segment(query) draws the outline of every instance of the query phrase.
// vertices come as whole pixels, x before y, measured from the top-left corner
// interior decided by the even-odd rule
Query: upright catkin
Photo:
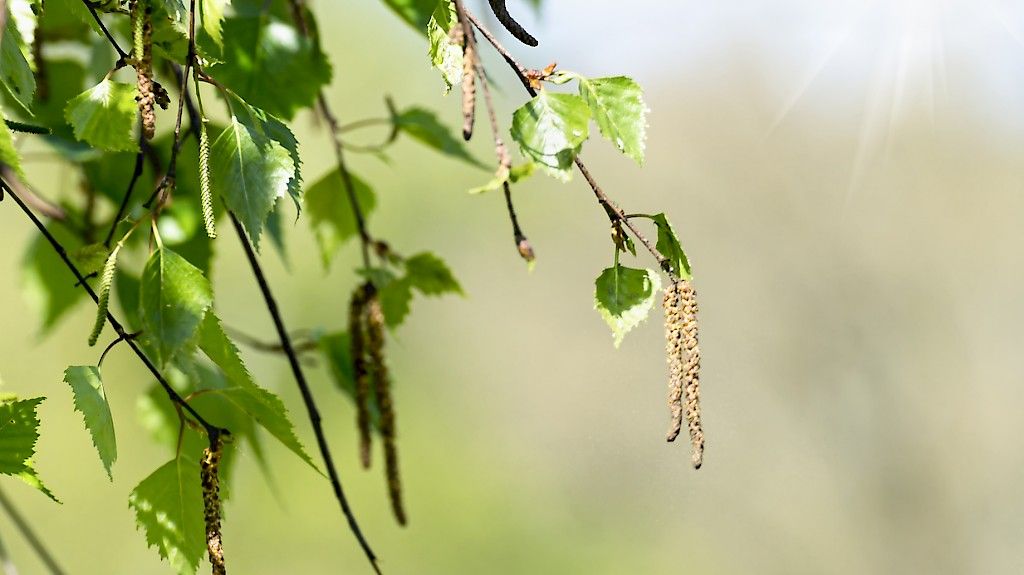
[[[699,470],[702,464],[705,440],[701,420],[699,371],[700,367],[699,328],[697,316],[698,308],[695,291],[689,281],[681,280],[672,284],[665,290],[663,305],[665,314],[666,350],[669,367],[669,405],[672,417],[667,441],[674,441],[681,431],[684,415],[688,426],[692,449],[693,466]]]
[[[133,26],[133,52],[134,64],[137,72],[138,96],[138,103],[142,127],[142,134],[147,140],[151,140],[155,137],[156,125],[156,118],[155,107],[157,98],[155,92],[152,59],[152,37],[153,33],[151,0],[134,0],[131,5],[131,14]]]
[[[204,225],[209,238],[214,240],[217,236],[212,195],[210,163],[210,146],[208,133],[205,121],[200,122],[199,153],[201,204]]]
[[[200,463],[201,473],[201,482],[204,505],[204,514],[208,555],[212,568],[212,575],[226,575],[226,567],[222,543],[221,524],[221,513],[222,509],[219,491],[219,467],[223,450],[223,442],[219,435],[211,439],[210,446],[204,449]]]
[[[352,360],[355,389],[354,396],[357,413],[357,423],[360,439],[360,459],[364,468],[369,468],[371,464],[372,442],[371,416],[369,411],[371,382],[366,356],[366,337],[365,320],[367,305],[367,290],[372,287],[369,283],[358,286],[353,293],[350,303],[348,328],[349,328],[350,355]]]
[[[464,56],[463,61],[462,93],[463,97],[462,106],[464,123],[463,128],[463,138],[468,141],[472,138],[475,121],[476,99],[476,74],[477,57],[474,36],[471,29],[468,34],[464,34],[463,49]]]
[[[380,301],[375,293],[370,293],[366,313],[366,327],[369,365],[380,415],[380,430],[383,437],[385,457],[385,469],[393,512],[399,524],[405,526],[407,521],[402,498],[402,489],[399,468],[397,448],[396,419],[390,388],[390,377],[385,363],[384,352],[385,321]]]

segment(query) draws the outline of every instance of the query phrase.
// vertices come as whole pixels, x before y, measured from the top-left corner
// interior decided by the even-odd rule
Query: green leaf
[[[284,404],[278,396],[256,385],[240,356],[237,349],[225,333],[219,321],[214,314],[210,313],[202,325],[199,335],[199,345],[202,350],[221,370],[225,377],[225,386],[220,388],[208,388],[213,392],[223,397],[249,415],[273,436],[315,470],[319,470],[305,451],[296,435]]]
[[[501,166],[493,178],[487,183],[482,186],[470,189],[469,193],[474,195],[494,191],[501,189],[506,182],[514,184],[529,177],[534,173],[536,165],[532,162],[528,162],[517,166],[513,166],[511,169]]]
[[[303,36],[292,26],[271,17],[232,17],[223,22],[224,62],[212,68],[213,75],[247,102],[281,118],[291,119],[297,110],[314,105],[322,87],[330,83],[332,72],[326,57],[311,40]]]
[[[610,141],[623,153],[642,165],[644,161],[647,122],[646,115],[648,110],[643,98],[641,86],[632,79],[624,76],[592,79],[577,76],[581,95],[589,106],[593,116],[603,136]]]
[[[413,107],[404,111],[394,119],[395,123],[400,130],[419,142],[439,152],[481,168],[486,167],[481,162],[471,155],[463,140],[453,136],[450,130],[439,121],[435,113],[419,107]]]
[[[135,512],[137,525],[144,531],[148,546],[157,548],[161,558],[167,560],[178,573],[195,574],[206,547],[205,526],[203,515],[204,507],[200,483],[199,454],[185,453],[163,465],[137,485],[129,497],[129,505]]]
[[[35,453],[35,445],[39,437],[38,428],[40,423],[36,411],[37,407],[45,398],[40,398],[0,403],[0,474],[15,475],[25,470],[25,462],[31,459]]]
[[[405,261],[406,277],[412,287],[416,288],[425,295],[432,296],[437,296],[449,293],[464,295],[462,288],[444,261],[432,253],[424,252],[411,257]]]
[[[70,385],[73,391],[75,408],[83,414],[85,425],[88,430],[109,478],[112,480],[111,468],[117,457],[117,450],[114,426],[110,409],[105,393],[99,368],[94,366],[72,366],[65,370],[64,381]]]
[[[232,116],[230,124],[211,146],[211,179],[214,190],[222,196],[229,209],[236,214],[245,227],[257,249],[265,222],[277,199],[289,193],[289,183],[296,175],[296,165],[289,150],[268,135],[259,122],[259,110],[242,106],[235,106],[236,115]]]
[[[137,108],[136,98],[139,92],[134,84],[120,83],[105,79],[95,86],[69,101],[65,111],[65,118],[72,127],[76,138],[94,147],[108,151],[138,151],[138,143],[133,133],[136,120]]]
[[[358,235],[358,228],[355,216],[339,170],[335,169],[322,178],[306,191],[305,202],[311,225],[320,248],[324,268],[328,267],[334,255],[341,246],[350,239]],[[376,200],[374,192],[366,182],[350,172],[351,179],[357,201],[364,218],[368,218],[376,206]]]
[[[692,272],[689,261],[675,231],[663,213],[655,215],[651,218],[657,226],[658,234],[656,246],[657,250],[670,261],[674,272],[682,279],[688,280],[692,279]]]
[[[421,32],[425,31],[428,21],[438,5],[438,0],[384,0],[384,3],[394,11],[399,17],[410,25],[416,30]],[[449,0],[441,0],[445,3]]]
[[[413,297],[412,285],[407,277],[390,282],[378,291],[382,310],[387,326],[392,329],[396,328],[404,322],[411,310],[410,304]]]
[[[0,108],[0,163],[10,166],[21,179],[25,180],[25,175],[22,168],[20,156],[14,144],[13,136],[5,121],[6,117]]]
[[[655,271],[629,268],[619,265],[603,271],[596,281],[595,300],[595,307],[612,330],[616,348],[620,345],[625,335],[645,319],[651,310],[660,287],[660,278]]]
[[[199,13],[199,18],[202,28],[218,46],[223,47],[223,21],[225,8],[230,5],[231,0],[200,0],[197,5]]]
[[[36,88],[35,76],[25,56],[27,49],[15,23],[15,18],[7,18],[6,26],[0,44],[0,81],[11,96],[27,112],[31,113],[32,106]]]
[[[433,65],[441,74],[446,86],[445,93],[449,93],[453,85],[460,83],[463,75],[464,51],[461,43],[454,41],[451,32],[454,26],[458,25],[458,20],[454,5],[450,0],[446,0],[437,4],[427,26],[427,33],[430,47],[429,52]]]
[[[57,323],[84,295],[84,291],[75,285],[75,279],[44,237],[38,234],[31,242],[22,262],[22,289],[24,296],[30,307],[40,315],[42,321],[41,334],[47,334]],[[48,229],[67,249],[72,250],[78,243],[71,233],[60,226],[53,226]]]
[[[174,355],[188,344],[195,334],[212,304],[213,298],[211,285],[202,272],[176,253],[166,248],[160,248],[150,257],[143,272],[140,296],[141,301],[143,332],[156,351],[158,363],[162,365],[168,363]]]
[[[514,113],[511,133],[514,140],[518,142],[524,154],[545,168],[555,177],[563,181],[570,181],[572,165],[582,145],[589,136],[590,109],[582,98],[574,95],[543,92]]]
[[[59,503],[57,499],[43,484],[33,466],[32,459],[35,453],[35,445],[39,436],[38,430],[40,422],[36,411],[39,405],[45,398],[40,398],[0,403],[0,473],[17,477]]]

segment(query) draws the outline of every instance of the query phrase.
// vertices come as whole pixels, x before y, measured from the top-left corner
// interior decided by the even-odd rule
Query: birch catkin
[[[200,463],[201,473],[201,482],[204,505],[204,515],[206,530],[207,549],[213,575],[226,575],[226,567],[222,545],[221,522],[221,502],[219,494],[219,467],[223,450],[223,442],[218,435],[212,439],[209,447],[204,449]]]
[[[357,287],[353,294],[350,302],[349,321],[350,354],[353,365],[353,374],[355,387],[354,396],[357,413],[357,423],[360,439],[360,459],[364,468],[370,468],[372,443],[371,434],[371,420],[369,408],[371,383],[366,357],[366,339],[365,318],[367,306],[368,283]]]
[[[390,389],[390,378],[384,359],[385,321],[379,298],[375,293],[371,293],[367,305],[366,326],[369,366],[380,415],[380,430],[384,440],[385,468],[389,493],[394,514],[399,524],[405,525],[407,521],[402,498],[402,491],[398,460],[395,415]]]
[[[665,314],[666,350],[669,367],[669,405],[672,417],[667,440],[674,441],[681,431],[685,416],[691,441],[693,465],[698,470],[702,464],[704,445],[704,436],[701,422],[699,373],[700,369],[700,352],[698,338],[698,308],[695,291],[689,281],[684,280],[671,284],[665,291],[663,305]]]
[[[471,28],[468,34],[464,34],[463,53],[464,51],[462,85],[463,99],[462,103],[464,120],[463,131],[464,139],[468,141],[472,138],[475,120],[476,98],[476,69],[477,59],[475,41]]]
[[[155,136],[156,126],[156,118],[155,107],[157,99],[154,83],[152,60],[152,36],[153,32],[151,0],[135,0],[131,5],[131,15],[133,23],[133,51],[134,63],[137,73],[139,111],[141,119],[143,136],[148,140],[152,140]]]

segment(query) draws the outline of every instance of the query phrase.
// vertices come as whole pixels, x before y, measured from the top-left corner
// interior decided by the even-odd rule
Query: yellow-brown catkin
[[[156,128],[156,115],[155,108],[157,99],[154,82],[152,59],[152,37],[153,33],[151,0],[135,0],[131,5],[134,33],[134,40],[133,57],[136,70],[139,96],[138,103],[142,127],[142,134],[148,140],[154,139]]]
[[[222,543],[221,524],[221,502],[219,494],[219,469],[223,448],[223,443],[219,436],[211,440],[210,447],[204,449],[200,463],[201,473],[201,484],[203,494],[207,547],[213,575],[226,575],[226,567]]]
[[[367,305],[366,326],[369,365],[380,415],[380,430],[383,437],[385,457],[385,469],[390,497],[394,514],[399,524],[405,525],[407,521],[402,498],[402,491],[398,459],[395,414],[390,388],[390,380],[384,357],[385,331],[385,321],[379,298],[372,292]]]
[[[354,387],[354,397],[357,413],[357,423],[360,439],[360,459],[364,468],[370,468],[372,442],[371,417],[369,408],[371,384],[370,375],[366,358],[366,337],[365,320],[368,297],[368,289],[372,289],[369,283],[357,287],[353,294],[350,302],[349,321],[350,354],[353,366]]]
[[[474,38],[472,34],[464,35],[464,50],[462,88],[463,96],[462,107],[464,121],[463,130],[464,139],[468,141],[472,138],[475,120],[476,98],[476,63],[477,58]]]
[[[669,402],[672,418],[667,440],[674,441],[679,434],[685,417],[691,441],[693,465],[698,469],[702,466],[704,446],[704,435],[701,421],[699,372],[700,368],[699,329],[697,317],[698,309],[695,292],[690,282],[684,280],[672,284],[665,291],[663,305],[665,313],[666,347],[670,375],[669,388]]]

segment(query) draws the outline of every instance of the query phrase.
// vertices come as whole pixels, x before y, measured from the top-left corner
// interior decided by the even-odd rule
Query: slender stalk
[[[200,424],[211,437],[228,433],[227,430],[216,427],[208,422],[186,402],[168,382],[157,367],[142,350],[113,314],[107,311],[107,320],[119,338],[124,340],[164,389],[172,402],[177,404]],[[6,179],[0,179],[0,186],[15,202],[38,229],[74,276],[78,283],[95,303],[99,302],[98,295],[87,282],[85,277],[71,260],[62,244],[55,238],[21,198],[8,183]]]
[[[340,137],[339,124],[331,109],[323,92],[318,96],[318,104],[321,115],[330,130],[336,161],[343,185],[355,218],[360,239],[362,257],[365,269],[370,269],[370,246],[372,239],[368,232],[364,214],[359,204],[351,174],[347,168],[344,152],[344,146]]]
[[[342,487],[340,476],[335,465],[322,425],[322,418],[304,374],[296,351],[284,323],[275,298],[272,293],[256,254],[241,223],[235,215],[229,211],[229,216],[240,240],[278,334],[284,352],[286,356],[301,394],[335,495],[354,535],[376,573],[381,574],[376,557],[360,528]]]
[[[96,10],[92,2],[88,0],[82,0],[82,3],[87,7],[96,23],[111,45],[115,50],[119,57],[119,62],[116,67],[121,67],[126,61],[130,59],[128,54],[122,49],[112,35],[109,30],[103,22]]]
[[[12,502],[1,489],[0,492],[0,506],[9,517],[13,523],[41,560],[46,566],[52,575],[65,575],[63,571],[52,554],[48,550],[40,537],[38,537],[26,520],[14,506]]]

